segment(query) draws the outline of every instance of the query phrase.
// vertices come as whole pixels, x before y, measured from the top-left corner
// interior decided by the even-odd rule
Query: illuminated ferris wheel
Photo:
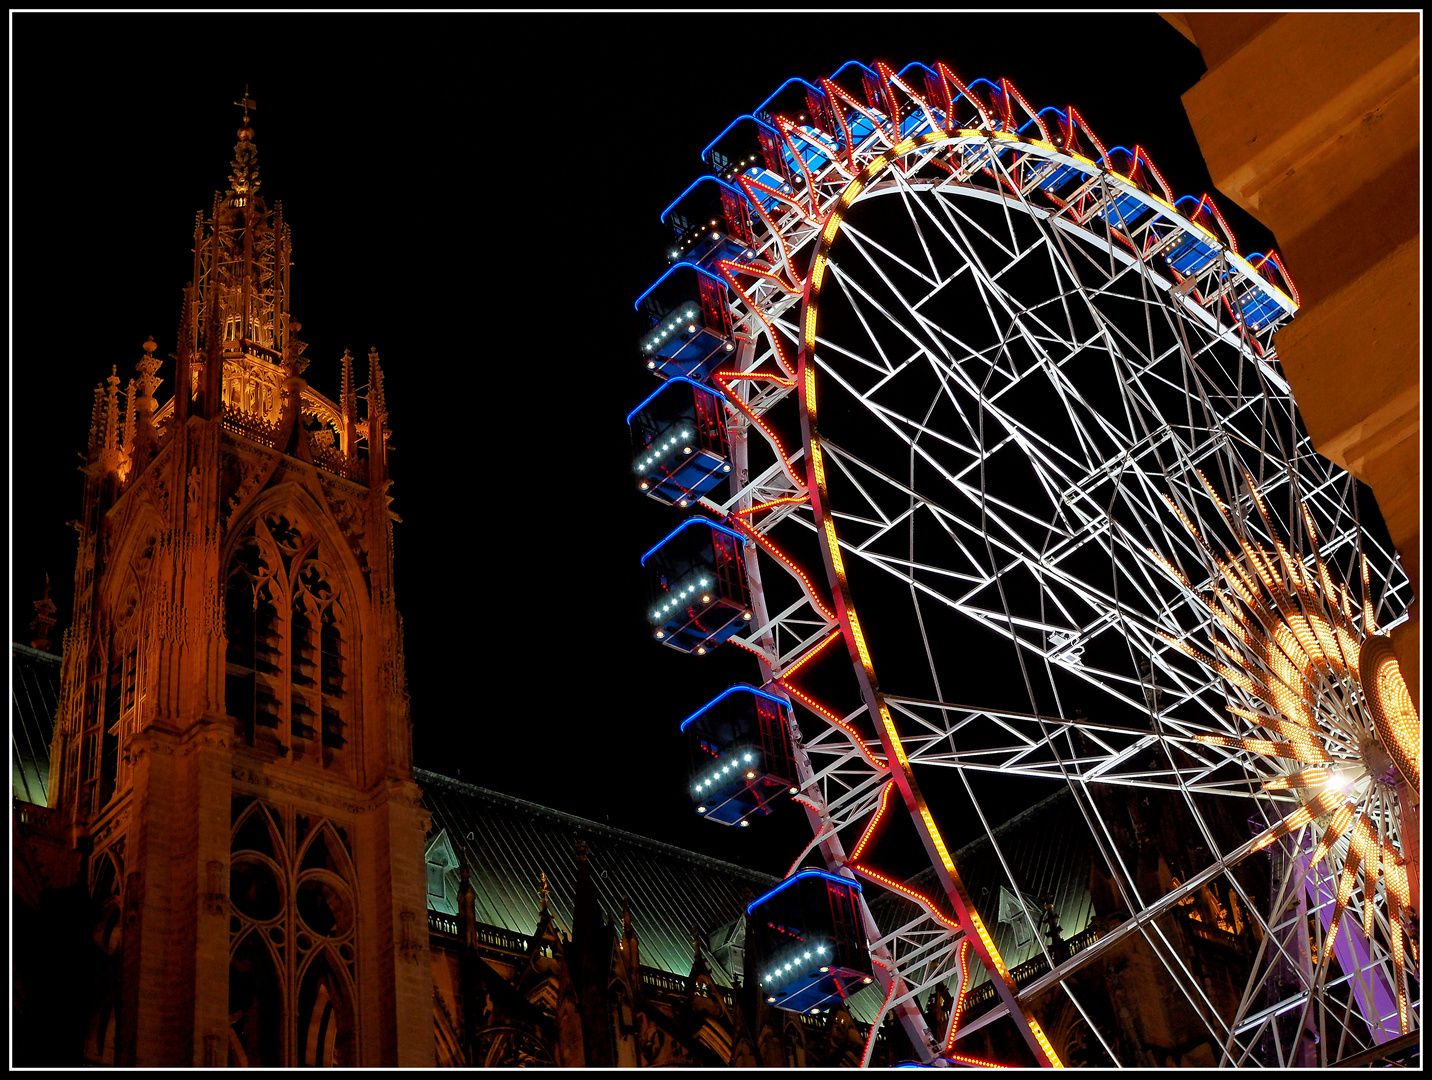
[[[801,804],[814,833],[780,888],[752,905],[761,991],[775,1007],[818,1014],[874,981],[881,995],[877,1022],[893,1012],[926,1064],[982,1063],[994,1031],[1016,1032],[1030,1061],[1058,1065],[1065,1016],[1082,1025],[1090,1061],[1127,1064],[1089,975],[1117,957],[1156,970],[1168,997],[1219,1065],[1325,1065],[1352,1060],[1420,1028],[1416,816],[1420,795],[1420,725],[1386,638],[1412,598],[1396,556],[1360,526],[1354,480],[1313,451],[1273,349],[1272,334],[1297,311],[1297,292],[1274,253],[1243,253],[1210,198],[1175,197],[1141,147],[1105,147],[1074,109],[1032,108],[1007,80],[963,82],[947,67],[851,63],[813,83],[793,78],[704,148],[708,168],[661,216],[676,234],[667,270],[636,304],[651,322],[639,347],[660,384],[630,413],[637,487],[681,512],[671,533],[646,552],[653,638],[697,656],[726,643],[753,653],[761,679],[728,689],[682,724],[693,748],[693,808],[715,821],[746,828],[786,800]],[[1066,792],[1059,826],[1079,830],[1101,888],[1086,926],[1052,926],[1001,839],[1008,790],[1040,792]],[[983,835],[1000,880],[973,896],[952,836]],[[913,831],[930,865],[922,875],[881,869],[882,840],[895,828]],[[1213,979],[1200,949],[1221,949]]]

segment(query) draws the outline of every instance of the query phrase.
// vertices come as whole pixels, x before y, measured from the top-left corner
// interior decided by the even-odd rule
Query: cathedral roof
[[[12,774],[14,798],[40,806],[47,805],[50,747],[59,692],[61,657],[17,643],[12,643]]]
[[[609,919],[620,920],[625,900],[639,941],[641,963],[685,978],[693,966],[693,926],[706,935],[740,917],[746,903],[777,885],[777,878],[508,795],[481,788],[420,768],[413,773],[425,790],[425,805],[433,812],[432,831],[445,830],[457,855],[468,869],[475,892],[475,920],[530,937],[537,925],[542,874],[551,886],[549,905],[559,924],[570,933],[577,882],[576,842],[583,841],[600,906]],[[708,956],[706,961],[719,982],[726,982],[724,970]]]
[[[1040,928],[1046,898],[1052,903],[1062,939],[1067,942],[1089,930],[1095,914],[1090,889],[1091,848],[1088,830],[1068,788],[1061,789],[992,829],[999,848],[998,855],[987,836],[967,843],[952,855],[983,922],[990,929],[1006,966],[1012,970],[1042,957],[1041,942],[1048,939]],[[914,918],[918,909],[911,903],[882,890],[867,890],[875,918],[883,925],[898,925],[900,920]],[[933,868],[910,878],[909,886],[933,898],[941,894]],[[970,980],[971,989],[989,980],[983,968],[976,965]],[[1016,895],[999,861],[1002,854],[1021,895]],[[1029,919],[1019,910],[1021,902]]]

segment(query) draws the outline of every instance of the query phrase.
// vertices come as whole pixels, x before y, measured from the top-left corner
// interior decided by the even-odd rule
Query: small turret
[[[36,613],[30,627],[34,636],[30,642],[31,647],[43,651],[49,651],[51,647],[50,633],[55,623],[56,606],[50,598],[50,578],[46,572],[44,590],[41,599],[33,603]]]
[[[381,492],[388,475],[386,456],[387,450],[387,412],[382,372],[378,353],[375,347],[369,351],[369,391],[367,397],[367,432],[369,451],[369,487],[376,492]]]

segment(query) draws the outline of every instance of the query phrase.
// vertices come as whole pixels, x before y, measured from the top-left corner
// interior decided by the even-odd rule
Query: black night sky
[[[11,388],[12,637],[24,642],[46,571],[68,626],[83,451],[93,388],[115,365],[126,382],[150,333],[166,358],[174,348],[195,216],[226,182],[240,112],[231,104],[249,87],[265,197],[281,200],[294,238],[293,314],[302,322],[310,383],[336,399],[342,350],[382,353],[392,430],[397,582],[419,763],[469,781],[778,874],[809,838],[803,817],[791,811],[748,831],[707,825],[692,814],[679,721],[731,682],[759,677],[751,657],[730,646],[698,660],[650,640],[640,554],[678,522],[679,514],[632,491],[625,413],[655,386],[638,357],[633,299],[665,269],[660,211],[705,169],[699,151],[737,115],[751,110],[789,76],[820,77],[849,59],[946,62],[964,78],[1008,76],[1034,106],[1075,104],[1107,145],[1142,143],[1177,194],[1209,191],[1209,180],[1178,98],[1204,71],[1198,50],[1155,15],[942,14],[573,16],[16,15],[12,17]],[[1223,198],[1219,204],[1247,249],[1266,250],[1266,233]],[[173,393],[173,363],[166,360],[159,400]]]

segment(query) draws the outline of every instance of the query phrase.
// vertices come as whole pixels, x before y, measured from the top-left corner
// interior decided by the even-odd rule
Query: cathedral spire
[[[237,133],[238,141],[235,146],[235,153],[229,184],[228,200],[231,207],[244,207],[249,199],[256,195],[260,184],[258,176],[257,149],[253,141],[254,132],[250,124],[249,111],[256,108],[256,103],[249,97],[247,85],[243,97],[233,104],[243,109],[242,124]]]
[[[358,425],[356,398],[353,379],[353,357],[346,348],[341,359],[342,371],[339,405],[342,426],[340,430],[340,449],[345,456],[356,455],[355,441]]]
[[[102,449],[103,441],[105,406],[105,392],[103,382],[95,387],[88,441],[88,449],[91,459]]]

